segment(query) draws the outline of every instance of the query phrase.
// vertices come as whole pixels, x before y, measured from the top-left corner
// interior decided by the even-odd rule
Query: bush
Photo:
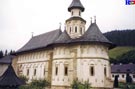
[[[24,81],[27,82],[28,80],[28,78],[26,76],[22,75],[20,75],[19,78]]]
[[[44,80],[40,80],[42,79],[38,80],[34,80],[29,84],[32,86],[42,87],[46,87],[50,85],[48,81]]]
[[[89,82],[90,81],[86,81],[84,84],[78,81],[79,80],[74,80],[72,86],[71,84],[72,89],[90,89],[91,88]]]
[[[48,81],[44,80],[32,80],[32,82],[28,85],[24,86],[20,86],[19,89],[44,89],[44,88],[49,86],[50,84]]]
[[[130,84],[123,83],[119,83],[119,88],[121,89],[135,89],[135,84],[134,83]],[[128,85],[128,88],[127,87]]]

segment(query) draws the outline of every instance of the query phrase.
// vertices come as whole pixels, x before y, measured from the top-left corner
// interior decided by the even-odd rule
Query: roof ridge
[[[36,37],[44,35],[49,33],[54,32],[58,30],[62,32],[61,29],[57,29],[53,30],[50,31],[46,32],[45,32],[41,34],[34,36],[32,37]]]

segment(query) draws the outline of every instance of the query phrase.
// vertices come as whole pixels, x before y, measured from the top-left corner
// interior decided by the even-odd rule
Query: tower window
[[[70,34],[72,30],[70,26]]]
[[[82,30],[82,26],[80,29],[80,34],[83,34]]]
[[[36,69],[34,69],[34,76],[36,76]]]
[[[73,15],[74,14],[72,10],[71,14]]]
[[[66,65],[64,69],[64,75],[67,76],[68,74],[68,66]]]
[[[29,74],[29,69],[27,69],[27,77]]]
[[[79,16],[81,16],[81,12],[79,10]]]
[[[105,77],[107,75],[107,71],[105,66],[104,68],[104,73]]]
[[[90,69],[90,75],[93,76],[94,76],[94,66],[91,66]]]
[[[75,27],[75,33],[77,33],[77,27]]]
[[[55,72],[56,77],[58,74],[58,67],[56,67]]]

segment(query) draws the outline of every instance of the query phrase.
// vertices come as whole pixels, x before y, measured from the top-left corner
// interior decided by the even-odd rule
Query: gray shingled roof
[[[82,37],[74,39],[71,39],[68,35],[66,31],[64,31],[60,37],[54,42],[56,43],[60,43],[58,44],[63,43],[65,43],[63,42],[68,43],[83,42],[99,43],[102,43],[110,45],[110,49],[111,48],[114,46],[102,33],[99,29],[96,23],[92,23],[88,29],[84,34]]]
[[[118,64],[116,65],[111,65],[111,73],[135,73],[135,64]]]
[[[113,43],[109,41],[102,33],[96,23],[92,23],[89,27],[87,31],[85,33],[81,38],[84,42],[85,41],[98,42],[108,43],[112,44]]]
[[[13,69],[12,65],[9,65],[7,69],[4,73],[0,78],[0,87],[9,86],[10,87],[15,86],[13,87],[18,86],[26,84],[25,83],[23,80],[19,79],[15,73],[14,69]]]
[[[65,43],[63,44],[68,43],[72,40],[67,33],[66,30],[63,32],[62,33],[59,37],[54,43],[57,43],[55,44],[59,43],[62,44],[60,43]]]
[[[51,44],[60,36],[61,32],[61,30],[59,29],[57,30],[55,30],[47,33],[32,37],[22,48],[17,51],[17,53],[23,52],[26,51],[30,51],[30,50],[42,48],[47,46]]]
[[[0,64],[11,64],[12,62],[12,60],[14,56],[10,55],[8,55],[0,59]]]
[[[71,9],[76,8],[78,8],[82,10],[83,12],[85,9],[80,1],[81,0],[73,0],[69,7],[68,6],[68,11],[71,11]]]
[[[83,43],[87,42],[92,43],[108,44],[110,48],[114,47],[114,46],[101,32],[98,27],[96,23],[92,23],[88,29],[84,34],[84,35],[79,38],[73,39],[70,38],[65,29],[64,33],[63,31],[62,33],[61,30],[55,30],[41,35],[33,37],[34,38],[31,38],[29,42],[16,52],[18,53],[25,52],[38,49],[47,47],[47,46],[55,44],[62,44],[77,43]]]

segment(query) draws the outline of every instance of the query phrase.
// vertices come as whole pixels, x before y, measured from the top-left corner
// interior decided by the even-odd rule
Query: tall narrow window
[[[81,16],[81,12],[79,10],[79,16]]]
[[[67,76],[68,76],[68,66],[66,65],[64,69],[64,75]]]
[[[44,67],[44,76],[46,71]]]
[[[29,74],[29,69],[27,69],[27,77]]]
[[[82,35],[83,34],[82,30],[82,26],[80,29],[80,34]]]
[[[34,76],[36,76],[36,69],[34,69]]]
[[[55,72],[56,77],[58,74],[58,67],[56,67]]]
[[[73,14],[73,10],[71,13],[72,13],[72,17],[74,13]]]
[[[75,27],[75,34],[77,31],[77,27]]]
[[[71,34],[72,29],[70,26],[70,32]]]
[[[95,73],[94,68],[94,66],[91,66],[90,69],[90,75],[93,76],[94,76],[94,71]]]
[[[104,69],[104,75],[107,76],[107,71],[105,66]]]

